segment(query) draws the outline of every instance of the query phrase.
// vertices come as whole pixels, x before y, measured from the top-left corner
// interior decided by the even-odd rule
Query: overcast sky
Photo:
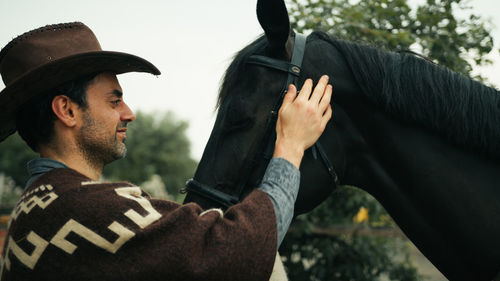
[[[175,112],[180,119],[188,120],[190,124],[188,135],[192,143],[192,156],[196,159],[200,158],[210,133],[215,117],[214,111],[219,82],[234,53],[252,41],[262,33],[255,14],[256,0],[142,0],[100,1],[94,0],[79,1],[69,0],[18,0],[14,1],[0,0],[0,47],[4,46],[13,38],[29,30],[49,24],[76,21],[82,21],[92,29],[99,39],[103,49],[128,52],[150,60],[163,72],[160,77],[144,74],[125,74],[118,77],[125,94],[125,100],[133,110],[154,111],[163,112],[169,110]],[[493,20],[496,27],[494,34],[496,49],[500,48],[500,0],[469,0],[477,13]],[[497,62],[492,66],[481,70],[498,88],[500,85],[500,59],[497,50],[491,58]],[[0,81],[0,90],[4,87]]]

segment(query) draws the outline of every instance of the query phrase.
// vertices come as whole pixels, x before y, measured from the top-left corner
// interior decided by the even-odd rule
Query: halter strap
[[[291,62],[284,61],[258,55],[252,55],[247,59],[247,63],[254,64],[286,72],[288,73],[287,79],[282,88],[280,94],[273,107],[267,120],[265,130],[259,146],[257,152],[250,163],[248,168],[244,169],[244,175],[241,177],[233,196],[240,198],[247,183],[255,167],[259,162],[260,159],[270,160],[274,151],[274,142],[271,140],[275,139],[275,126],[278,116],[278,112],[282,104],[284,97],[287,93],[288,85],[293,84],[297,84],[297,81],[300,76],[302,64],[307,38],[304,34],[296,33],[291,61]],[[263,174],[265,171],[259,171],[259,174]]]
[[[240,198],[233,195],[227,194],[209,186],[199,182],[193,179],[191,179],[186,182],[186,190],[197,194],[202,197],[206,198],[223,206],[226,208],[228,208],[235,204],[239,203]]]
[[[270,160],[274,150],[275,126],[278,116],[278,112],[282,104],[285,95],[290,84],[296,84],[301,74],[301,68],[305,50],[307,38],[304,34],[296,33],[291,61],[289,62],[259,55],[253,55],[248,58],[246,62],[248,63],[262,66],[288,73],[287,79],[273,107],[267,120],[265,130],[257,151],[253,158],[243,170],[243,174],[239,181],[235,190],[232,195],[227,194],[199,182],[194,179],[190,179],[186,184],[186,190],[196,193],[201,196],[213,201],[227,208],[239,202],[246,185],[255,168],[261,159]],[[336,187],[338,183],[338,178],[336,173],[324,150],[318,140],[312,148],[314,159],[317,159],[318,152],[329,173],[333,179]],[[261,176],[264,171],[258,171]]]
[[[254,64],[282,71],[288,73],[286,87],[300,77],[301,72],[301,68],[304,55],[307,38],[304,34],[296,33],[294,41],[294,47],[292,55],[291,61],[289,62],[268,57],[260,55],[253,55],[248,58],[246,62],[250,64]]]
[[[253,55],[248,58],[247,63],[252,64],[254,64],[271,68],[285,72],[287,72],[295,76],[300,76],[300,66],[294,65],[288,62],[272,58],[259,55]]]

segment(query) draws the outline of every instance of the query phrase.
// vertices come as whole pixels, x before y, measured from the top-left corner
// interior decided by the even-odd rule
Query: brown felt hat
[[[152,64],[146,60],[130,54],[110,51],[103,51],[93,32],[85,24],[77,22],[45,26],[25,33],[12,40],[0,52],[0,73],[6,87],[0,93],[0,142],[16,131],[15,114],[27,101],[36,96],[72,80],[91,74],[108,71],[118,74],[129,72],[147,72],[158,76],[161,72]]]

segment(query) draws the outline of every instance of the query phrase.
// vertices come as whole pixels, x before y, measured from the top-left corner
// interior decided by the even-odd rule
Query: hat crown
[[[49,25],[27,32],[15,38],[4,47],[0,53],[0,71],[4,84],[7,86],[25,74],[41,66],[56,60],[74,55],[90,52],[101,51],[101,47],[94,33],[85,24],[78,22],[68,23]]]

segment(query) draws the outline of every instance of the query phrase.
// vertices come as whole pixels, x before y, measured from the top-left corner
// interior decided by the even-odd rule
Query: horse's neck
[[[437,134],[418,127],[403,123],[381,111],[370,103],[358,100],[355,104],[345,104],[341,106],[348,118],[344,117],[353,128],[344,131],[343,139],[357,139],[356,145],[345,144],[348,162],[346,171],[341,181],[345,184],[352,184],[368,191],[378,199],[405,232],[427,257],[452,279],[461,279],[470,274],[490,274],[500,257],[500,243],[496,237],[500,234],[498,223],[491,227],[491,221],[500,221],[500,190],[497,185],[500,172],[500,163],[495,163],[473,152],[467,151],[452,145]]]
[[[453,145],[437,134],[416,126],[404,123],[396,117],[387,114],[368,100],[362,92],[353,74],[362,69],[352,69],[341,53],[330,44],[318,40],[308,46],[304,69],[311,69],[317,75],[327,73],[333,77],[334,91],[334,132],[329,131],[328,134],[336,135],[340,147],[346,162],[341,164],[331,147],[329,157],[337,161],[334,166],[340,167],[340,184],[357,186],[367,191],[379,200],[407,235],[431,261],[451,280],[491,280],[497,271],[500,258],[500,225],[496,222],[500,221],[500,189],[498,185],[500,174],[500,163],[488,160],[477,153],[466,150]],[[378,87],[365,87],[375,91]],[[310,179],[304,182],[318,182]],[[367,65],[354,65],[359,68]],[[369,60],[362,63],[373,63]],[[320,66],[321,70],[313,67]]]

